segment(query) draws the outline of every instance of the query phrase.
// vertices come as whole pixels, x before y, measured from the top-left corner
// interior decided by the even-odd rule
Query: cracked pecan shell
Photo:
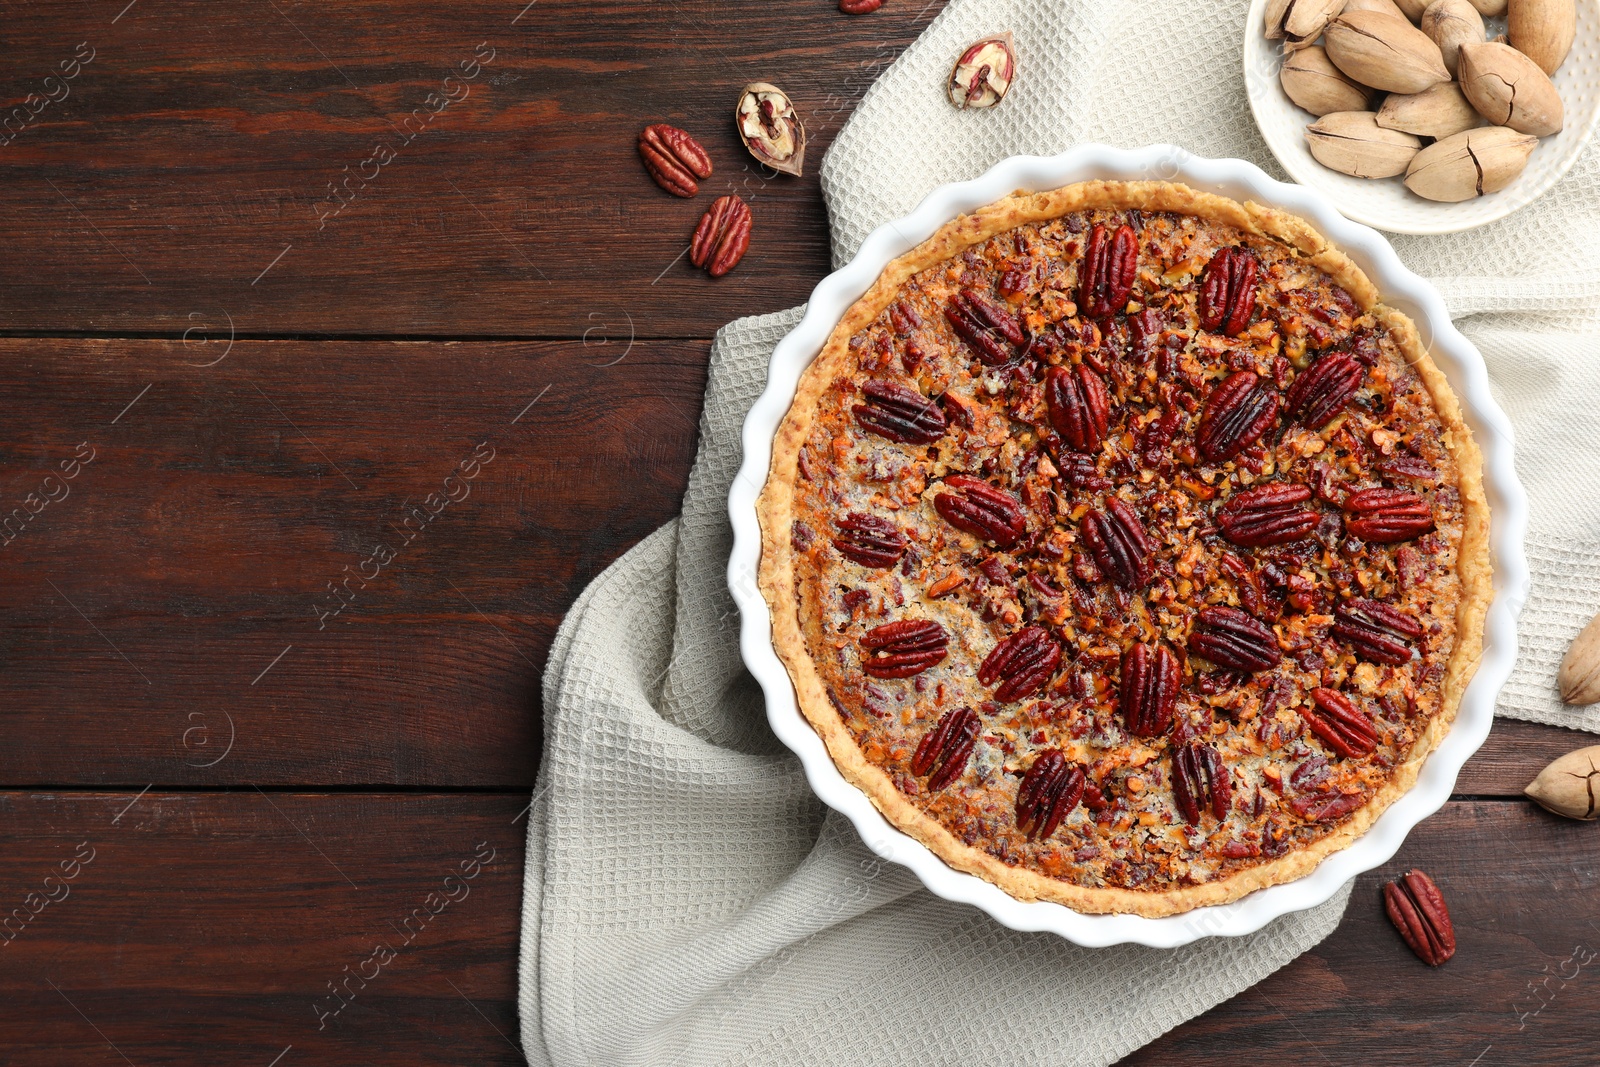
[[[1110,419],[1110,398],[1103,379],[1089,367],[1081,364],[1071,368],[1053,366],[1045,375],[1045,395],[1050,422],[1067,446],[1077,453],[1092,453],[1098,449],[1105,437]]]
[[[1227,247],[1216,252],[1204,269],[1198,306],[1199,323],[1205,330],[1231,337],[1243,331],[1250,321],[1256,305],[1256,282],[1258,265],[1254,256],[1243,248]]]
[[[947,427],[946,417],[941,409],[915,389],[895,381],[884,379],[870,379],[862,387],[863,402],[852,406],[851,410],[860,425],[870,432],[900,443],[927,444],[937,440],[945,434]]]
[[[1196,435],[1196,444],[1203,456],[1214,464],[1226,462],[1260,439],[1276,418],[1280,403],[1279,394],[1251,371],[1238,371],[1222,381],[1207,399]]]
[[[904,553],[907,543],[903,534],[889,521],[880,517],[858,513],[851,513],[836,523],[837,535],[830,542],[841,555],[863,566],[874,568],[886,568],[894,565]]]
[[[1273,630],[1252,616],[1238,609],[1224,605],[1216,605],[1201,610],[1195,617],[1195,624],[1188,640],[1188,651],[1223,668],[1251,673],[1268,669],[1281,662],[1282,652]]]
[[[1132,228],[1125,224],[1112,231],[1104,223],[1095,223],[1079,268],[1078,310],[1088,319],[1106,319],[1124,309],[1129,299],[1136,272],[1138,255],[1137,238]]]
[[[1303,507],[1311,498],[1311,490],[1304,485],[1271,484],[1236,493],[1218,509],[1215,518],[1222,535],[1232,543],[1244,547],[1266,547],[1290,543],[1308,537],[1318,523],[1318,514],[1313,510]]]
[[[1348,696],[1334,689],[1319,687],[1311,691],[1312,704],[1300,706],[1301,715],[1313,733],[1334,751],[1347,758],[1359,758],[1370,754],[1377,748],[1378,736],[1371,719],[1358,708]]]
[[[1119,703],[1125,728],[1135,736],[1153,738],[1165,735],[1172,725],[1181,678],[1177,659],[1167,646],[1137,643],[1123,653],[1121,664]]]
[[[982,685],[996,685],[994,699],[1005,704],[1030,695],[1043,688],[1053,675],[1061,659],[1060,645],[1045,628],[1036,625],[1025,628],[998,643],[981,664],[976,675]]]
[[[1064,818],[1079,804],[1085,791],[1086,773],[1081,765],[1066,760],[1059,750],[1051,749],[1038,754],[1026,773],[1017,794],[1016,813],[1018,826],[1029,839],[1041,840],[1051,837]]]
[[[931,791],[941,790],[961,776],[968,763],[981,725],[976,712],[964,707],[948,711],[919,743],[911,760],[910,769],[915,776],[928,775],[927,788]]]
[[[1173,753],[1172,787],[1176,806],[1185,821],[1191,825],[1199,825],[1204,810],[1209,810],[1216,819],[1221,820],[1227,817],[1232,798],[1232,787],[1230,774],[1217,750],[1208,744],[1192,742],[1177,746]]]
[[[954,491],[941,493],[934,497],[934,508],[946,521],[957,528],[1003,548],[1013,545],[1026,530],[1026,515],[1016,499],[979,478],[967,475],[952,475],[945,479],[945,486]]]
[[[1400,489],[1372,488],[1350,494],[1345,500],[1346,530],[1350,536],[1377,543],[1397,543],[1414,539],[1433,530],[1435,525],[1428,503],[1415,492]]]
[[[931,620],[899,620],[880,625],[866,632],[860,640],[863,670],[872,677],[889,679],[913,676],[941,662],[947,655],[948,634],[941,625]]]
[[[1097,565],[1115,584],[1129,591],[1137,591],[1149,585],[1153,570],[1152,554],[1155,548],[1138,517],[1127,503],[1117,498],[1111,498],[1103,511],[1091,512],[1085,516],[1082,529],[1084,538]]]

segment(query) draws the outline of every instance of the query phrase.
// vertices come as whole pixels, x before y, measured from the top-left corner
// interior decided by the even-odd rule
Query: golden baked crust
[[[776,437],[769,477],[758,503],[763,535],[759,583],[773,613],[775,647],[793,679],[800,707],[841,771],[895,824],[956,868],[986,878],[1019,899],[1050,899],[1082,911],[1167,916],[1299,877],[1360,835],[1404,791],[1447,731],[1481,654],[1483,621],[1492,593],[1480,457],[1453,394],[1407,317],[1386,305],[1360,269],[1298,217],[1163,182],[1087,182],[1040,194],[1017,194],[954,221],[894,263],[845,315],[805,374]],[[1197,453],[1191,438],[1220,379],[1247,366],[1276,373],[1257,398],[1287,393],[1315,359],[1350,351],[1363,358],[1363,393],[1379,410],[1336,414],[1316,431],[1279,413],[1269,435],[1225,461]],[[1261,574],[1274,555],[1244,535],[1229,545],[1204,502],[1316,470],[1318,533],[1301,574],[1321,575],[1328,589],[1285,588],[1294,612],[1263,592]],[[1151,736],[1136,736],[1118,713],[1117,667],[1090,632],[1120,626],[1153,648],[1185,662],[1177,719]],[[1235,337],[1191,328],[1201,276],[1197,261],[1169,262],[1166,253],[1229,247],[1250,253],[1272,306]],[[1307,664],[1205,672],[1193,635],[1204,627],[1180,603],[1186,583],[1194,608],[1254,606]],[[1036,379],[1086,362],[1113,380],[1120,403],[1106,444],[1077,450],[1053,435]],[[1327,526],[1352,491],[1408,480],[1422,482],[1435,528],[1417,544],[1367,545]],[[945,414],[973,424],[933,443],[868,434],[847,415],[871,379],[918,383],[936,385]],[[1005,373],[915,307],[976,287],[992,297],[996,282],[1030,336]],[[1093,327],[1073,300],[1092,222],[1111,235],[1123,221],[1138,224],[1140,274],[1130,303]],[[875,510],[904,521],[912,553],[950,566],[939,582],[929,566],[862,567],[829,546],[829,529],[876,479]],[[969,678],[1026,619],[1071,653],[1041,686],[1007,701],[977,700]],[[1159,593],[1095,564],[1082,528],[1089,512],[1105,513],[1117,496],[1155,528]],[[940,522],[933,493],[960,476],[997,478],[1029,528],[1017,549]],[[1340,609],[1382,600],[1428,626],[1400,634],[1380,615],[1376,639],[1418,648],[1403,667],[1327,637]],[[941,769],[912,773],[916,743],[962,707],[949,732],[983,730],[951,781],[928,788]],[[861,641],[901,615],[942,632],[944,645],[911,653],[911,673],[893,671]],[[1019,790],[1069,792],[1078,782],[1101,807],[1054,814],[1034,796],[1028,812],[1051,824],[1035,841],[1012,814]],[[1187,806],[1164,781],[1182,750],[1226,753],[1225,786],[1190,770]],[[1048,580],[959,604],[943,585],[1023,584],[1024,573],[1066,575],[1072,598]],[[1309,694],[1310,685],[1355,700],[1359,717],[1354,740]],[[1176,413],[1192,394],[1176,435],[1149,437],[1160,416],[1158,368],[1175,384],[1160,395]],[[1159,334],[1166,356],[1135,353],[1159,303],[1177,328]],[[1342,485],[1309,463],[1324,448],[1361,484]],[[1087,488],[1068,488],[1059,467],[1090,462]],[[1180,485],[1197,498],[1193,513],[1166,506]],[[1060,752],[1051,771],[1028,787],[1027,770]],[[1026,571],[1065,545],[1055,571]],[[1271,770],[1299,758],[1294,787]],[[899,300],[902,317],[897,331],[885,313]],[[1018,276],[1000,280],[996,264],[1017,266]],[[993,240],[1009,233],[1015,256]],[[1050,610],[1049,590],[1070,604]],[[1374,624],[1364,607],[1354,625]]]

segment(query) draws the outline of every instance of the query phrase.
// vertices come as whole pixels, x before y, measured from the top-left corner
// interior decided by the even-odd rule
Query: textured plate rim
[[[1528,500],[1513,468],[1511,425],[1491,394],[1486,366],[1476,348],[1454,328],[1438,291],[1405,267],[1379,232],[1341,216],[1321,193],[1307,187],[1281,183],[1242,159],[1204,159],[1170,144],[1126,150],[1091,143],[1051,157],[1017,156],[1003,160],[978,178],[935,188],[909,215],[874,229],[851,261],[816,285],[801,321],[774,348],[766,388],[743,422],[743,461],[728,494],[734,541],[728,569],[729,588],[741,612],[740,647],[744,662],[763,689],[769,722],[777,735],[799,758],[811,787],[827,805],[849,818],[870,850],[913,871],[931,893],[974,905],[1011,930],[1052,932],[1087,948],[1132,943],[1158,948],[1175,948],[1208,936],[1242,936],[1259,930],[1274,918],[1325,903],[1350,879],[1392,858],[1412,828],[1446,803],[1461,767],[1489,734],[1497,695],[1509,676],[1518,650],[1515,623],[1528,591],[1529,577],[1524,551]],[[919,842],[892,826],[862,792],[843,778],[798,706],[790,679],[772,646],[771,613],[755,582],[761,541],[755,501],[766,479],[775,434],[804,372],[846,310],[870,287],[888,263],[930,236],[943,224],[1016,191],[1035,192],[1093,179],[1177,181],[1239,200],[1250,199],[1300,215],[1343,249],[1368,274],[1387,302],[1410,315],[1454,388],[1484,456],[1484,481],[1491,508],[1490,544],[1496,592],[1485,622],[1485,652],[1450,731],[1426,762],[1414,787],[1395,802],[1364,835],[1299,879],[1257,891],[1237,901],[1161,918],[1083,914],[1053,902],[1017,900],[975,875],[954,870]]]

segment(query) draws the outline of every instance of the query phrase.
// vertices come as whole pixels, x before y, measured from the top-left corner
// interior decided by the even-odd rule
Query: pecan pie
[[[1299,218],[1163,182],[1089,183],[1006,199],[955,221],[891,266],[843,319],[805,375],[779,431],[762,504],[761,582],[800,705],[842,772],[894,822],[956,868],[982,876],[1018,898],[1055,900],[1081,911],[1167,915],[1298,877],[1362,833],[1414,779],[1449,727],[1479,657],[1491,585],[1480,457],[1450,389],[1407,317],[1389,306],[1353,263]]]

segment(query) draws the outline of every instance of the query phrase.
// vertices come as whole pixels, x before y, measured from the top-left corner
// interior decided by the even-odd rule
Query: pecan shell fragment
[[[909,386],[888,379],[871,379],[862,386],[863,402],[852,406],[852,412],[861,426],[870,432],[900,443],[929,444],[943,436],[947,428],[945,415],[937,405]]]
[[[1311,429],[1321,429],[1343,410],[1364,382],[1367,369],[1347,353],[1331,353],[1322,357],[1297,376],[1290,388],[1285,401],[1287,415],[1298,420]]]
[[[1236,493],[1217,510],[1215,518],[1222,535],[1232,543],[1244,547],[1265,547],[1290,543],[1308,537],[1318,522],[1318,513],[1302,506],[1311,499],[1311,491],[1307,486],[1292,484],[1270,484]]]
[[[1166,646],[1141,643],[1133,645],[1122,655],[1119,703],[1125,727],[1134,736],[1153,738],[1165,735],[1172,724],[1180,682],[1179,666],[1176,658]]]
[[[880,517],[858,513],[851,513],[837,523],[838,534],[831,542],[841,555],[863,566],[874,568],[886,568],[894,565],[904,552],[907,544],[905,537],[891,522]]]
[[[691,239],[690,261],[693,266],[705,268],[712,277],[721,277],[736,265],[748,249],[753,218],[748,206],[739,196],[730,194],[716,199],[700,221]]]
[[[1082,529],[1084,539],[1101,571],[1109,576],[1114,583],[1130,592],[1142,589],[1149,584],[1153,570],[1152,554],[1155,549],[1138,517],[1127,503],[1117,498],[1111,498],[1104,511],[1088,513],[1084,519]]]
[[[1272,629],[1252,616],[1236,608],[1224,605],[1216,605],[1202,609],[1196,614],[1194,627],[1188,639],[1188,651],[1221,667],[1237,671],[1254,672],[1269,669],[1281,661],[1282,652]]]
[[[1215,253],[1204,269],[1198,306],[1200,324],[1205,330],[1231,337],[1243,331],[1249,322],[1256,304],[1257,261],[1251,253],[1241,248],[1226,247]]]
[[[1085,318],[1100,319],[1108,318],[1124,308],[1130,297],[1137,266],[1137,239],[1132,227],[1125,224],[1110,232],[1103,223],[1096,223],[1091,232],[1086,251],[1080,265],[1078,309]]]
[[[994,107],[1004,98],[1015,76],[1015,54],[1012,34],[1008,32],[974,42],[960,55],[951,73],[947,91],[951,104],[960,109]]]
[[[1227,817],[1232,798],[1231,777],[1219,753],[1209,745],[1193,742],[1177,746],[1173,754],[1172,788],[1177,808],[1185,821],[1191,825],[1198,825],[1206,807],[1219,821]]]
[[[1431,966],[1440,966],[1455,954],[1456,939],[1448,910],[1438,886],[1422,871],[1413,869],[1396,881],[1385,884],[1382,891],[1387,915],[1405,942],[1421,960]]]
[[[941,625],[931,620],[898,620],[877,626],[865,633],[860,641],[863,654],[862,665],[868,676],[887,679],[911,677],[941,662],[947,655],[948,635]]]
[[[1410,662],[1414,653],[1410,642],[1421,638],[1424,632],[1421,623],[1396,607],[1375,600],[1358,598],[1340,604],[1335,610],[1335,621],[1329,632],[1331,636],[1346,643],[1360,658],[1392,666],[1401,666]]]
[[[1064,818],[1079,804],[1084,792],[1087,776],[1080,764],[1068,762],[1059,750],[1051,749],[1039,754],[1029,768],[1019,789],[1016,806],[1017,825],[1030,840],[1044,840],[1054,833]]]
[[[1007,363],[1026,347],[1027,337],[1020,323],[1010,311],[968,287],[952,298],[945,311],[946,317],[954,329],[975,351],[982,362],[991,367]]]
[[[934,497],[935,510],[952,526],[1004,548],[1013,545],[1026,530],[1026,515],[1016,499],[979,478],[967,475],[953,475],[945,478],[945,485],[956,492],[942,493]]]
[[[915,776],[929,775],[927,786],[930,791],[938,791],[959,778],[966,768],[980,728],[979,717],[969,708],[962,707],[947,712],[932,730],[925,734],[914,753],[909,767]]]
[[[757,161],[781,173],[801,176],[806,144],[804,127],[787,95],[771,83],[757,82],[745,86],[736,108],[736,122],[739,135],[746,148]]]
[[[1374,543],[1396,543],[1410,540],[1434,530],[1434,523],[1428,503],[1413,491],[1399,489],[1373,488],[1352,493],[1345,501],[1346,530],[1350,536]]]
[[[1051,423],[1068,447],[1079,453],[1092,453],[1098,450],[1106,435],[1110,416],[1110,398],[1103,379],[1087,365],[1079,364],[1072,368],[1053,367],[1046,373],[1045,396]]]
[[[1257,441],[1272,424],[1278,412],[1280,401],[1278,393],[1251,371],[1238,371],[1222,381],[1207,398],[1196,435],[1196,444],[1204,457],[1214,463],[1226,462]]]
[[[977,677],[981,685],[998,684],[993,697],[1000,702],[1011,702],[1035,693],[1050,680],[1060,662],[1061,652],[1059,644],[1042,626],[1029,626],[999,642],[979,667]]]
[[[693,197],[698,191],[697,179],[707,179],[713,172],[712,162],[703,147],[687,132],[667,124],[651,124],[642,130],[638,139],[638,149],[648,172],[661,188],[679,197]]]
[[[1311,691],[1312,705],[1300,707],[1302,716],[1314,734],[1337,753],[1348,758],[1359,758],[1370,754],[1377,748],[1378,736],[1371,719],[1356,706],[1348,696],[1336,690],[1319,687]]]

